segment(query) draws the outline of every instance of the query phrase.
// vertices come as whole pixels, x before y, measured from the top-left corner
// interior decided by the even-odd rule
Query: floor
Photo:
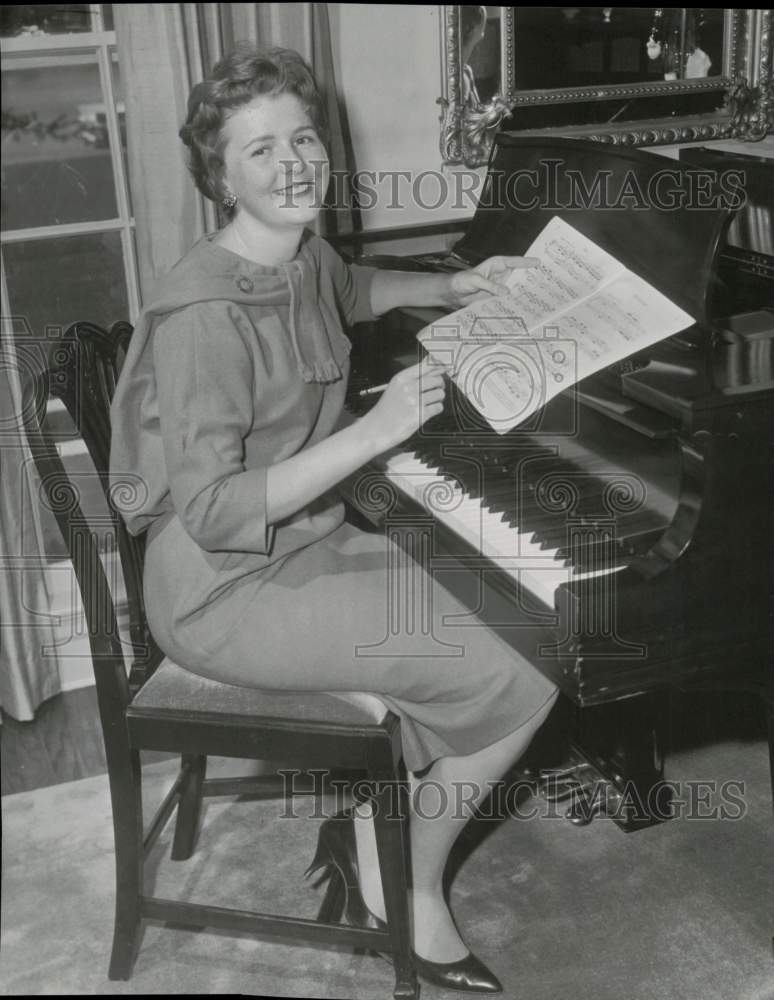
[[[3,712],[0,730],[0,791],[3,796],[81,779],[107,772],[97,704],[96,689],[90,686],[60,694],[41,705],[33,722],[18,722]],[[147,754],[148,760],[161,760],[167,755]]]
[[[449,873],[452,908],[470,946],[503,979],[508,1000],[774,1000],[774,828],[762,710],[752,698],[702,695],[674,705],[673,748],[666,765],[681,808],[670,822],[628,835],[604,819],[577,828],[539,801],[525,802],[504,820],[472,822],[455,848]],[[106,976],[112,923],[113,871],[109,797],[104,777],[97,776],[3,798],[3,940],[0,991],[4,995],[227,994],[346,1000],[383,1000],[392,994],[390,965],[372,956],[211,932],[197,933],[148,921],[131,980],[111,983]],[[319,819],[310,800],[301,800],[298,813],[286,819],[284,803],[226,799],[209,801],[195,855],[187,862],[170,862],[171,823],[164,831],[149,861],[148,878],[159,895],[314,916],[320,895],[302,873],[314,850]],[[39,775],[100,765],[83,748],[83,734],[90,733],[88,693],[50,704],[27,733],[39,735]],[[163,796],[173,761],[146,768],[149,805]],[[21,759],[17,726],[3,726],[3,758]],[[425,984],[421,1000],[444,1000],[450,996]],[[70,734],[58,712],[81,718]]]

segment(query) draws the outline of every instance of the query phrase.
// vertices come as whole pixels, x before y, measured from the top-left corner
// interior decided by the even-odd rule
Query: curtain
[[[212,65],[238,42],[247,41],[264,48],[279,46],[296,49],[311,65],[325,99],[330,131],[329,153],[333,169],[351,176],[353,165],[346,116],[336,88],[326,3],[223,3],[144,4],[114,4],[114,14],[127,117],[129,172],[137,234],[137,252],[142,299],[146,301],[156,283],[203,233],[217,228],[217,208],[197,193],[186,169],[184,150],[177,133],[186,115],[187,98],[192,86],[206,75]],[[325,210],[319,228],[326,233],[352,232],[352,214],[344,204]]]
[[[31,721],[38,705],[59,692],[61,687],[55,652],[52,620],[48,613],[51,603],[45,575],[46,558],[39,541],[37,514],[35,509],[36,481],[22,424],[20,375],[35,362],[35,345],[26,346],[21,338],[16,349],[12,330],[3,322],[0,326],[0,565],[3,569],[0,590],[0,705],[4,712],[21,721]]]

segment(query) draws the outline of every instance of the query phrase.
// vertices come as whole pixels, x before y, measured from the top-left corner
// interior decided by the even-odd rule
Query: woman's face
[[[328,183],[329,171],[326,151],[306,110],[294,94],[283,93],[276,96],[259,96],[237,110],[229,117],[224,126],[224,184],[237,198],[237,213],[244,213],[270,229],[301,228],[316,220]]]

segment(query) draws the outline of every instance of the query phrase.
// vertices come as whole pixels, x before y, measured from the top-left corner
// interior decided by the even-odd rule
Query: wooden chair
[[[198,677],[164,658],[147,628],[142,593],[143,540],[130,536],[109,502],[108,465],[110,434],[109,407],[132,327],[117,323],[109,333],[87,322],[73,325],[54,349],[48,369],[29,382],[24,415],[32,451],[45,495],[67,545],[81,593],[88,629],[107,761],[115,837],[116,879],[115,927],[108,976],[115,981],[130,978],[144,919],[284,937],[292,941],[322,942],[392,953],[395,970],[395,997],[416,997],[418,992],[412,957],[407,896],[406,819],[405,801],[395,810],[394,790],[406,795],[398,718],[389,712],[379,721],[362,709],[326,694],[275,693],[237,688]],[[161,898],[147,893],[142,861],[176,806],[177,816],[171,857],[177,860],[189,858],[194,849],[203,795],[277,794],[278,776],[208,781],[205,776],[207,755],[280,761],[289,768],[361,771],[373,785],[377,844],[388,919],[386,931],[335,923],[344,903],[341,881],[332,879],[316,921]],[[62,399],[87,446],[109,505],[105,523],[86,523],[77,485],[68,478],[54,445],[41,426],[49,394]],[[172,751],[181,755],[181,767],[171,790],[144,832],[141,793],[140,750]],[[128,674],[114,601],[99,552],[114,550],[116,543],[127,591],[130,624],[131,666]]]

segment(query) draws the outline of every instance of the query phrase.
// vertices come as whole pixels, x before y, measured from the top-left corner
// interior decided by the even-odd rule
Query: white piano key
[[[547,606],[554,607],[556,591],[562,583],[601,575],[610,570],[598,570],[586,573],[577,573],[567,559],[558,557],[558,548],[543,548],[530,529],[520,530],[505,520],[502,513],[493,512],[482,506],[481,501],[466,494],[460,485],[445,477],[438,470],[410,453],[400,452],[389,456],[386,469],[389,479],[404,492],[427,509],[428,490],[442,486],[446,489],[444,506],[429,511],[519,584],[541,600]]]

